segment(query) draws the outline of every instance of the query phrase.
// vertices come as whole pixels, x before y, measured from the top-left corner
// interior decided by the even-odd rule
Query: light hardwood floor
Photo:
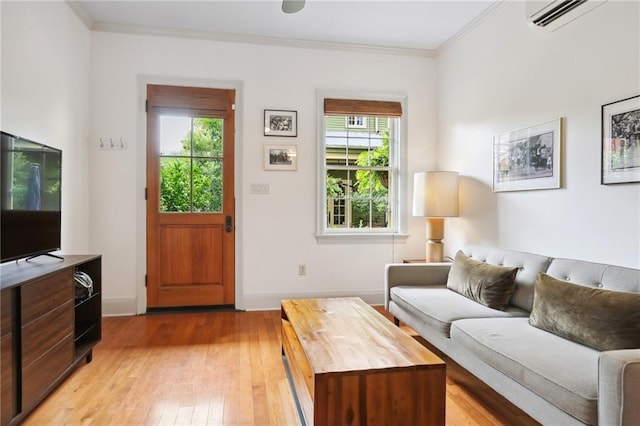
[[[79,368],[25,420],[26,425],[297,425],[297,416],[281,358],[280,311],[256,312],[226,312],[171,314],[103,318],[103,341],[95,347],[92,362]],[[447,362],[447,388],[446,413],[447,425],[537,425],[534,421],[465,371],[445,358]]]

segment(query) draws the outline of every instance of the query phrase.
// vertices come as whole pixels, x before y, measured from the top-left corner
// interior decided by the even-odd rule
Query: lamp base
[[[426,247],[426,261],[430,263],[439,262],[444,262],[444,246],[442,242],[444,238],[444,219],[437,217],[427,217],[426,236],[427,240]]]
[[[443,256],[444,248],[444,244],[440,241],[431,240],[426,242],[426,261],[429,263],[434,263],[443,262],[444,258]]]

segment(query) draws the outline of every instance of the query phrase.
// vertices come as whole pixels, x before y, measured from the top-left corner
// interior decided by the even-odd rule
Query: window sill
[[[316,234],[316,239],[319,244],[330,244],[335,243],[339,244],[348,243],[399,243],[404,244],[409,237],[409,234],[379,233],[367,233],[369,234],[361,233],[330,233],[325,234]]]

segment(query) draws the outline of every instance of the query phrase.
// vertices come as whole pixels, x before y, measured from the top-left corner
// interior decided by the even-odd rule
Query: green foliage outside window
[[[182,158],[163,158],[161,161],[161,186],[160,191],[161,197],[160,202],[161,206],[160,210],[163,212],[191,212],[190,187],[190,162]]]
[[[370,170],[358,170],[356,173],[356,190],[363,200],[355,201],[355,208],[368,211],[369,207],[369,199],[372,199],[374,210],[380,213],[386,213],[388,206],[388,189],[389,175],[388,171]],[[356,162],[357,166],[370,167],[389,167],[389,136],[388,131],[384,132],[382,141],[382,145],[370,153],[366,152],[360,153]]]
[[[161,169],[160,208],[162,212],[222,212],[223,178],[222,158],[223,150],[223,119],[209,118],[193,118],[192,123],[192,129],[181,141],[182,149],[179,153],[161,158]]]
[[[341,184],[342,180],[340,178],[329,175],[327,175],[326,187],[327,193],[327,197],[332,198],[340,198],[344,197],[344,189]]]
[[[387,214],[389,207],[389,188],[389,171],[360,169],[355,172],[355,181],[352,186],[349,194],[351,209],[351,227],[383,227],[390,226],[387,222]],[[382,135],[382,144],[374,150],[360,153],[355,161],[355,165],[363,167],[389,167],[389,131],[385,130]],[[341,178],[327,174],[326,181],[327,198],[332,199],[346,198],[345,183]]]

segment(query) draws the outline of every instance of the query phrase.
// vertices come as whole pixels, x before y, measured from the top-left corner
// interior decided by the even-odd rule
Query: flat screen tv
[[[0,131],[1,141],[0,174],[0,262],[32,257],[59,250],[61,246],[61,162],[62,152],[58,149]]]

